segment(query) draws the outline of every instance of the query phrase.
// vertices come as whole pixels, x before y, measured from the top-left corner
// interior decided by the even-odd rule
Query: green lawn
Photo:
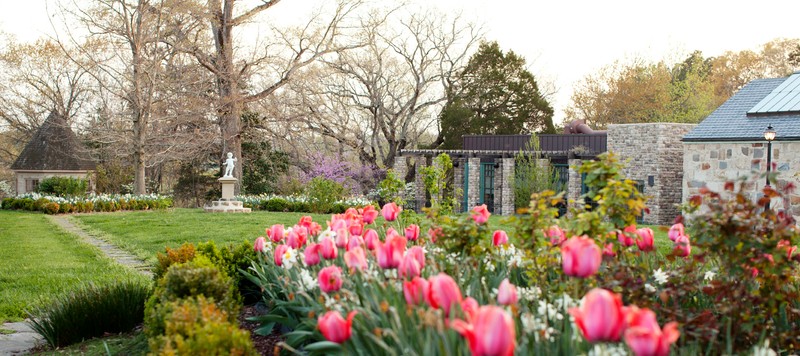
[[[113,262],[102,255],[101,251],[83,242],[76,236],[67,233],[51,223],[45,215],[40,213],[7,211],[0,212],[0,269],[0,321],[17,320],[26,317],[25,310],[39,303],[46,303],[49,297],[88,282],[101,283],[126,278],[143,278],[136,272]]]

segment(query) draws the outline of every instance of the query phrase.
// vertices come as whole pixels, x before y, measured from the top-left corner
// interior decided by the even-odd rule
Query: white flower
[[[667,283],[668,279],[668,274],[665,272],[660,268],[653,272],[653,275],[656,282],[661,285]]]
[[[616,344],[612,344],[598,343],[588,352],[587,356],[624,356],[628,355],[626,348],[620,343]]]
[[[310,272],[306,269],[302,269],[300,276],[299,291],[309,291],[317,287],[317,279],[312,276]]]
[[[753,356],[775,356],[777,355],[776,351],[773,350],[769,348],[769,340],[765,340],[763,345],[754,347],[753,352]]]
[[[336,233],[329,228],[324,231],[318,236],[318,242],[321,242],[327,237],[335,240],[336,236]]]
[[[284,252],[282,260],[282,266],[286,269],[291,269],[297,261],[297,251],[291,248],[289,248]]]
[[[656,288],[648,283],[647,283],[644,285],[646,292],[650,293],[654,293],[658,290]]]
[[[713,280],[714,276],[715,278],[716,273],[712,271],[706,271],[704,275],[704,280],[709,281]]]

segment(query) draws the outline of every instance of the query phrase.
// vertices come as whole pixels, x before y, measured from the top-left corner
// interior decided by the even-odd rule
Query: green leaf
[[[305,351],[314,352],[342,352],[342,346],[336,343],[328,341],[320,341],[305,346],[304,349]]]

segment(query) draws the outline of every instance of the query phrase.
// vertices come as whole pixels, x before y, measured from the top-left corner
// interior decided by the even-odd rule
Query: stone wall
[[[404,183],[408,172],[407,157],[398,155],[395,158],[393,168],[397,178]],[[404,192],[405,192],[405,189],[401,189],[400,194],[401,198],[406,199]]]
[[[706,187],[713,191],[722,192],[726,181],[735,180],[746,177],[756,177],[767,171],[766,153],[767,143],[763,142],[711,142],[703,143],[687,142],[683,144],[683,200],[687,201],[689,197],[698,193],[700,188]],[[778,189],[790,183],[800,187],[800,155],[796,154],[800,149],[800,142],[772,142],[772,159],[773,167],[778,173]],[[780,210],[789,208],[796,219],[800,218],[800,192],[796,192],[782,199],[772,199],[771,208]],[[759,198],[765,183],[764,178],[755,179],[755,184],[749,184],[746,191],[751,199],[755,200]]]
[[[469,211],[478,204],[480,192],[479,193],[480,181],[480,158],[476,157],[468,158],[468,182],[467,203],[466,210]]]
[[[424,208],[427,201],[426,195],[427,195],[426,189],[423,178],[422,169],[427,167],[427,158],[424,156],[416,156],[415,167],[415,210],[418,212],[422,212],[422,208]]]
[[[464,196],[464,168],[466,164],[466,160],[462,158],[453,158],[453,186],[452,186],[454,197],[454,201],[453,212],[463,212]]]
[[[501,158],[501,168],[503,179],[503,183],[501,187],[501,193],[502,197],[500,214],[504,215],[511,215],[515,213],[514,205],[515,203],[514,180],[515,162],[515,158],[511,157],[512,158]]]
[[[610,125],[608,129],[608,150],[616,154],[622,162],[627,163],[622,173],[629,179],[643,183],[645,195],[649,198],[647,204],[649,211],[643,218],[645,223],[665,225],[670,224],[679,213],[677,207],[681,202],[683,191],[682,187],[683,177],[683,146],[681,140],[683,136],[697,125],[691,124],[659,123],[650,124],[630,124]]]
[[[583,202],[578,200],[581,194],[581,186],[582,182],[580,173],[577,171],[580,166],[582,161],[579,159],[571,159],[567,161],[569,166],[568,175],[569,173],[568,180],[567,194],[566,198],[569,206],[572,206],[574,204],[583,204]]]

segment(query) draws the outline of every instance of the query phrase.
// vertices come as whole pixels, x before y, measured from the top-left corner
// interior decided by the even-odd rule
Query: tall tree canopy
[[[470,59],[466,67],[459,75],[455,84],[451,89],[448,102],[440,114],[440,134],[434,146],[451,149],[460,148],[462,135],[473,134],[520,134],[536,132],[556,133],[552,120],[554,110],[541,93],[535,77],[526,68],[525,59],[511,51],[503,52],[497,42],[484,42]]]
[[[759,52],[747,50],[736,52],[729,51],[717,57],[704,57],[701,51],[692,52],[684,61],[670,65],[664,62],[650,63],[639,59],[626,63],[618,61],[586,77],[577,85],[570,104],[566,111],[567,120],[581,119],[600,130],[613,123],[666,122],[680,122],[695,123],[701,121],[745,84],[753,79],[785,76],[791,73],[800,62],[792,62],[792,55],[800,43],[800,39],[777,39],[763,45]]]

